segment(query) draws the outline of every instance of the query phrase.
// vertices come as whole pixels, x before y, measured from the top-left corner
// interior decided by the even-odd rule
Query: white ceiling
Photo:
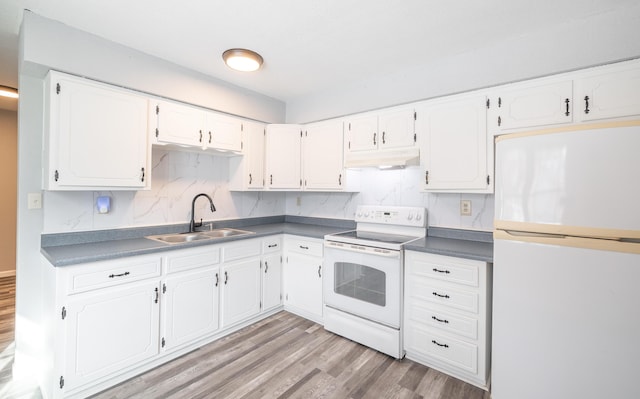
[[[329,87],[336,87],[355,81],[370,81],[387,74],[410,70],[490,44],[637,4],[637,0],[557,0],[553,1],[509,0],[449,0],[445,1],[425,0],[182,0],[1,0],[0,5],[0,85],[17,87],[18,31],[24,9],[183,66],[287,102],[307,96]],[[266,62],[259,72],[250,74],[231,71],[222,62],[221,55],[224,50],[235,47],[245,47],[259,52]]]

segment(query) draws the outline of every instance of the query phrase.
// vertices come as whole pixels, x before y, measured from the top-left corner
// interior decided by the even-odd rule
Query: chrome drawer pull
[[[447,294],[445,294],[443,295],[436,292],[432,292],[433,295],[439,297],[448,299],[451,297]]]
[[[432,343],[436,345],[442,347],[447,348],[450,347],[446,344],[442,344],[436,341],[437,340],[432,340]]]

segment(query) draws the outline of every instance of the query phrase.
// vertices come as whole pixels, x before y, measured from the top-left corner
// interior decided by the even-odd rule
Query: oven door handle
[[[351,252],[364,253],[372,255],[393,258],[398,258],[401,251],[386,249],[376,248],[352,244],[341,243],[330,241],[325,241],[325,247],[329,250],[339,250]]]

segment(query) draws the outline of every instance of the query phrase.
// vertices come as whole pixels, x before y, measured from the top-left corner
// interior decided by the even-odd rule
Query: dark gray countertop
[[[172,250],[225,243],[243,239],[267,236],[277,234],[288,234],[323,239],[325,235],[355,229],[355,222],[347,220],[285,216],[244,219],[215,223],[216,228],[224,227],[237,228],[253,232],[254,234],[176,244],[167,244],[146,238],[144,236],[188,231],[188,226],[174,225],[163,227],[109,230],[93,232],[50,234],[43,235],[41,253],[54,266],[64,266],[110,259],[163,252]],[[471,232],[460,230],[430,228],[428,232],[429,236],[406,245],[404,249],[492,262],[493,257],[493,246],[490,237],[491,233]]]

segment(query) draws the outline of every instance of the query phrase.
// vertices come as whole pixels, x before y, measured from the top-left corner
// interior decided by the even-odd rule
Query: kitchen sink
[[[208,231],[203,231],[199,233],[208,236],[212,238],[218,238],[250,234],[254,234],[254,232],[228,228],[219,228],[221,229],[216,229]]]
[[[212,230],[199,232],[187,233],[179,233],[151,236],[147,236],[146,238],[170,244],[177,244],[205,240],[213,240],[220,238],[243,235],[254,234],[254,232],[247,231],[227,228],[221,228]]]

